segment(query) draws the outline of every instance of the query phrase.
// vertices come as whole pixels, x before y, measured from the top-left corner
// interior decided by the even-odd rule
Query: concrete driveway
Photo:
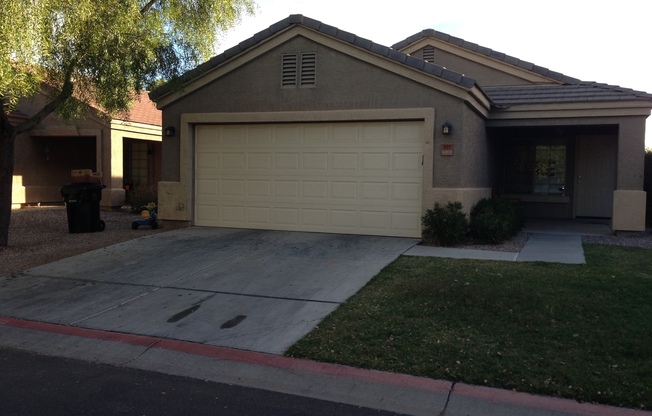
[[[417,243],[417,239],[329,234],[210,228],[187,228],[130,241],[32,269],[22,274],[0,278],[0,315],[67,325],[168,338],[248,350],[280,354],[315,327],[321,320],[362,287],[385,266]]]

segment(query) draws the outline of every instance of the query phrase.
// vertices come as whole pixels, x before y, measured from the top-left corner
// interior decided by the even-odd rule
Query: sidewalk
[[[533,233],[520,253],[483,250],[461,249],[442,247],[436,247],[417,245],[406,251],[403,255],[412,256],[418,256],[439,257],[461,259],[471,259],[505,261],[532,262],[536,261],[571,264],[585,264],[585,258],[580,236],[571,234],[561,234]]]

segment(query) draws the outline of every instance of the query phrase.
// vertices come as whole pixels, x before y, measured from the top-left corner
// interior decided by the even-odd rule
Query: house
[[[160,218],[205,226],[420,237],[422,214],[437,202],[460,201],[467,211],[481,198],[501,195],[524,202],[528,217],[570,219],[583,217],[609,219],[614,231],[642,231],[645,226],[645,194],[643,187],[645,121],[652,108],[652,94],[576,79],[434,30],[422,31],[388,48],[302,15],[292,15],[183,75],[177,82],[160,87],[149,95],[162,111],[167,133],[163,140],[163,177],[159,185]]]
[[[147,93],[142,93],[124,119],[109,119],[97,109],[92,109],[87,117],[80,121],[68,122],[53,114],[49,116],[35,128],[18,136],[15,142],[15,164],[13,182],[12,205],[15,206],[54,203],[62,203],[62,197],[59,191],[62,185],[70,181],[71,171],[77,169],[89,169],[102,174],[104,188],[102,195],[101,206],[107,209],[125,204],[125,186],[131,184],[155,186],[161,178],[161,113],[149,99]],[[10,120],[16,124],[38,111],[48,98],[41,93],[30,99],[23,99],[16,110],[10,114]]]

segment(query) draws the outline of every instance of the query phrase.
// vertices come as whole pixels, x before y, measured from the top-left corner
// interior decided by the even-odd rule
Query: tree
[[[89,102],[109,115],[125,113],[138,93],[161,80],[170,80],[207,59],[212,54],[220,33],[237,23],[242,15],[253,13],[253,0],[0,0],[0,98],[2,105],[0,116],[0,248],[7,245],[11,211],[12,181],[14,166],[14,147],[16,136],[33,128],[55,111],[64,118],[77,117],[87,111]],[[48,101],[36,114],[16,125],[10,124],[9,115],[21,100],[32,96],[44,90],[48,95]]]

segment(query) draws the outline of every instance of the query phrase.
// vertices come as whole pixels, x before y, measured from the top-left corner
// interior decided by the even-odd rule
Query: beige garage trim
[[[417,237],[421,235],[420,218],[422,214],[424,121],[415,121],[376,121],[262,124],[226,124],[196,125],[194,133],[194,225],[209,226]]]

